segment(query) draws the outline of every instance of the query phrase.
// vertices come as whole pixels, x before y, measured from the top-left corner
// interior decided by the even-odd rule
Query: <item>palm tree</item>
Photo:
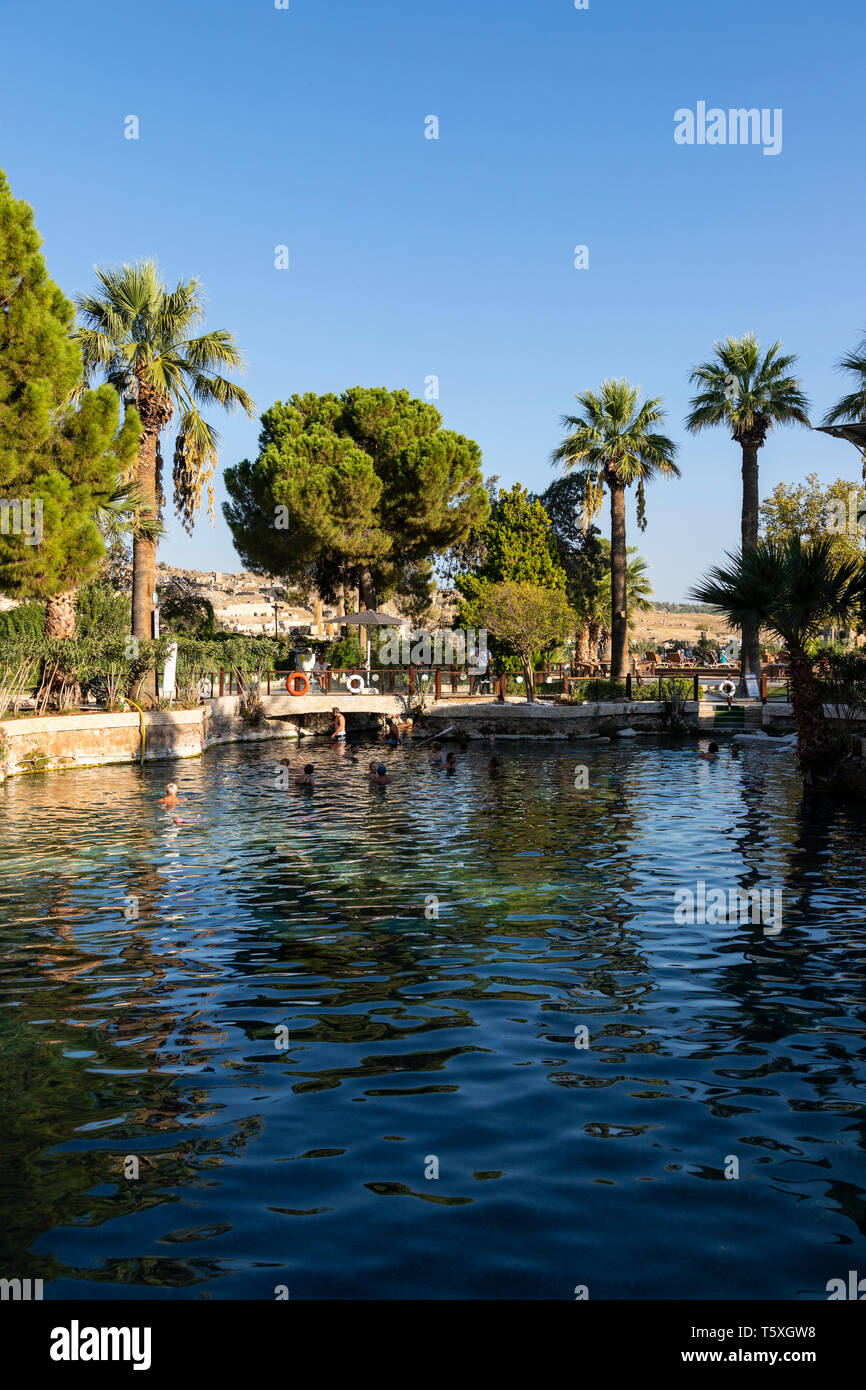
[[[119,477],[112,494],[96,508],[94,519],[104,539],[108,545],[124,536],[131,535],[134,539],[139,535],[153,536],[156,540],[165,533],[160,520],[143,515],[144,500],[139,485]],[[70,589],[52,596],[46,601],[45,631],[48,638],[73,638],[77,636],[76,602],[78,589]]]
[[[843,627],[866,596],[866,565],[857,557],[840,556],[830,536],[806,542],[797,534],[779,541],[760,541],[756,548],[729,554],[727,567],[714,567],[691,592],[695,601],[713,606],[735,626],[752,625],[757,632],[762,626],[782,639],[790,654],[791,691],[798,736],[800,765],[807,783],[831,775],[837,752],[825,721],[822,695],[806,646],[830,623]]]
[[[652,429],[664,419],[660,397],[639,402],[639,390],[623,379],[603,381],[599,391],[576,394],[582,414],[563,416],[561,424],[570,431],[553,455],[553,460],[563,462],[567,470],[578,466],[586,478],[589,519],[599,511],[606,486],[610,496],[611,530],[612,665],[611,678],[617,680],[625,679],[628,657],[627,551],[626,536],[625,489],[635,483],[637,488],[638,526],[645,529],[645,485],[658,473],[665,477],[680,476],[675,462],[676,446],[670,439]]]
[[[688,380],[701,388],[691,401],[685,427],[694,434],[718,424],[730,429],[732,439],[741,446],[743,494],[741,518],[741,545],[743,552],[754,550],[758,544],[759,522],[758,454],[773,426],[794,423],[808,426],[808,401],[797,378],[788,373],[797,360],[795,355],[781,355],[781,342],[776,342],[763,354],[753,333],[714,343],[715,358],[692,369]],[[760,658],[757,628],[746,626],[742,632],[741,693],[747,693],[745,677],[760,675]]]
[[[860,344],[837,364],[839,370],[851,374],[854,378],[854,390],[841,398],[827,414],[824,423],[826,427],[838,424],[866,422],[866,334]],[[866,472],[866,453],[864,453],[864,472]]]
[[[86,376],[102,375],[118,389],[127,404],[135,405],[143,428],[135,475],[143,500],[140,515],[146,521],[157,518],[160,511],[160,437],[178,411],[173,474],[175,509],[186,530],[190,532],[201,503],[202,488],[207,488],[211,516],[213,512],[213,478],[217,460],[218,433],[202,418],[198,406],[215,404],[229,410],[240,406],[252,417],[253,404],[248,394],[217,371],[242,368],[242,358],[230,333],[216,329],[196,337],[188,336],[203,317],[203,293],[198,279],[179,281],[174,291],[168,289],[152,259],[132,265],[97,269],[98,293],[77,300],[83,324],[76,332],[83,353]],[[133,542],[132,632],[138,638],[151,639],[157,544],[155,535],[140,530]]]
[[[649,578],[647,562],[638,552],[638,548],[629,546],[626,554],[631,557],[627,562],[627,573],[626,577],[628,608],[629,612],[650,612],[654,607],[650,597],[653,592],[652,584]]]

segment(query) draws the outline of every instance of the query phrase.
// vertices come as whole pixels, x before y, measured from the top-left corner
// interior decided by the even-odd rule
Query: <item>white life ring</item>
[[[728,680],[720,684],[719,689],[722,694],[726,696],[733,696],[736,692],[736,686],[732,681]]]
[[[363,693],[365,687],[364,683],[364,679],[361,675],[353,674],[348,677],[346,681],[346,687],[348,692],[354,694]]]

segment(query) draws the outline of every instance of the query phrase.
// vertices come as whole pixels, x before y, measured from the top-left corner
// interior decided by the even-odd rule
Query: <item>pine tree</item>
[[[339,601],[347,585],[358,585],[365,609],[396,589],[418,591],[419,576],[431,574],[427,561],[462,539],[486,515],[487,503],[480,472],[480,451],[474,442],[445,429],[436,407],[412,398],[407,391],[355,387],[338,396],[307,393],[276,404],[263,415],[258,458],[225,470],[225,484],[231,500],[222,507],[240,557],[250,569],[314,585],[321,596]]]
[[[13,197],[5,175],[0,171],[0,374],[0,589],[13,597],[49,601],[49,632],[57,636],[74,634],[74,589],[95,574],[105,549],[96,518],[116,489],[118,476],[130,468],[137,448],[138,418],[132,412],[119,430],[119,400],[112,386],[86,392],[70,403],[82,377],[82,353],[71,335],[75,310],[47,273],[31,207]]]

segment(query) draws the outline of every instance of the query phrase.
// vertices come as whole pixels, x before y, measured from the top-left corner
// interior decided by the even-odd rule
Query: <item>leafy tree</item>
[[[220,372],[239,369],[243,363],[232,334],[220,329],[190,337],[203,317],[203,290],[197,278],[179,282],[173,291],[168,289],[152,259],[133,265],[97,269],[98,291],[77,301],[82,323],[77,332],[87,377],[102,376],[120,392],[127,406],[136,408],[141,430],[134,475],[142,495],[141,517],[147,522],[155,520],[161,511],[161,436],[177,413],[179,417],[174,449],[173,482],[175,509],[186,530],[191,532],[205,488],[213,514],[213,477],[217,460],[218,433],[201,415],[199,407],[243,408],[250,417],[254,406],[248,394]],[[153,594],[156,586],[157,539],[152,530],[139,528],[133,540],[132,630],[142,641],[152,637]]]
[[[226,470],[225,481],[231,500],[223,508],[240,557],[251,570],[314,583],[321,596],[340,602],[347,585],[357,582],[363,608],[375,608],[378,594],[417,589],[422,575],[430,576],[429,560],[463,540],[484,518],[488,505],[481,478],[479,448],[473,441],[444,428],[435,406],[412,398],[407,391],[354,387],[339,396],[295,395],[263,414],[258,458]]]
[[[741,522],[741,546],[743,551],[754,550],[758,543],[759,523],[758,453],[774,426],[795,423],[808,426],[808,401],[797,378],[789,372],[797,360],[795,355],[781,355],[781,342],[775,343],[762,355],[759,343],[752,333],[738,339],[728,338],[714,344],[714,359],[695,367],[690,374],[689,381],[700,388],[691,401],[685,427],[694,434],[711,427],[721,426],[730,430],[732,439],[741,447],[743,491]],[[760,654],[757,628],[747,628],[742,631],[741,677],[760,674]]]
[[[216,629],[215,613],[212,603],[191,584],[178,575],[162,583],[160,595],[160,629],[173,636],[184,636],[204,640],[213,639]]]
[[[810,473],[803,484],[778,484],[761,505],[762,534],[769,540],[783,541],[795,535],[812,541],[830,537],[835,552],[842,558],[858,559],[864,557],[864,530],[866,523],[866,488],[840,478],[826,486],[822,486],[816,473]],[[861,611],[858,621],[860,628],[866,624],[866,611]]]
[[[659,397],[639,402],[639,391],[624,380],[604,380],[598,392],[584,392],[575,396],[582,413],[563,417],[562,425],[570,431],[553,455],[555,461],[562,461],[567,469],[576,469],[586,477],[588,520],[599,511],[605,486],[610,497],[611,531],[610,581],[612,600],[612,653],[611,676],[614,680],[625,678],[628,661],[627,567],[625,493],[627,486],[636,485],[639,528],[645,529],[645,486],[654,476],[679,477],[674,442],[653,428],[665,418]]]
[[[371,457],[346,436],[336,433],[336,398],[318,398],[310,394],[277,404],[263,414],[258,458],[225,470],[225,485],[232,500],[222,507],[243,563],[254,572],[278,574],[290,581],[307,580],[326,598],[338,600],[340,613],[345,612],[345,591],[352,569],[383,559],[389,543],[382,531],[378,511],[384,489]]]
[[[829,535],[839,555],[862,556],[864,551],[864,522],[858,520],[866,511],[866,488],[840,478],[823,487],[817,473],[809,473],[804,483],[796,484],[779,483],[760,506],[762,536],[770,540],[782,540],[797,534],[808,540],[817,540]]]
[[[844,625],[866,597],[866,567],[860,559],[840,556],[828,537],[808,542],[795,535],[781,541],[760,541],[756,548],[729,554],[727,566],[713,567],[692,592],[697,601],[711,604],[735,626],[752,625],[757,632],[763,627],[783,639],[789,651],[793,708],[798,734],[800,764],[806,783],[813,783],[831,775],[838,753],[826,723],[821,692],[807,647],[827,624]]]
[[[118,474],[128,468],[134,458],[139,425],[134,410],[119,430],[119,401],[111,385],[92,392],[80,389],[83,357],[72,335],[74,308],[48,276],[31,207],[13,197],[5,176],[0,172],[0,484],[4,513],[0,536],[0,588],[14,597],[49,601],[49,630],[57,628],[56,614],[69,616],[75,587],[97,571],[105,549],[96,517],[112,496]]]
[[[574,471],[554,479],[539,499],[550,519],[551,535],[559,563],[565,574],[566,593],[570,604],[577,614],[576,656],[583,663],[596,654],[606,624],[610,624],[610,546],[601,538],[600,530],[588,520],[587,478],[583,473]]]
[[[480,530],[485,555],[473,574],[481,581],[527,583],[542,588],[565,588],[566,573],[559,563],[550,517],[542,503],[518,483],[508,491],[500,492],[485,524]]]
[[[507,580],[501,582],[481,581],[477,590],[465,606],[468,624],[493,635],[501,645],[520,659],[529,703],[535,700],[535,677],[533,658],[535,652],[552,647],[564,641],[574,629],[576,617],[569,605],[563,587],[545,588],[530,583]]]
[[[438,567],[440,580],[444,587],[453,588],[459,575],[475,571],[482,565],[486,551],[483,538],[488,514],[494,510],[499,494],[499,475],[491,475],[483,481],[488,505],[479,522],[447,549],[440,558]]]
[[[839,370],[850,374],[854,379],[853,391],[842,397],[826,415],[825,424],[830,425],[841,423],[866,421],[866,334],[858,346],[838,362]]]

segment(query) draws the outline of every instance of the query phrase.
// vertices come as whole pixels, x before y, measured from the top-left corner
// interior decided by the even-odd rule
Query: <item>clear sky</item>
[[[576,392],[622,375],[667,404],[667,429],[680,443],[681,481],[655,483],[648,493],[648,531],[640,537],[629,509],[629,538],[649,559],[657,598],[677,601],[703,569],[739,540],[739,451],[722,431],[694,440],[683,429],[690,366],[710,354],[714,338],[751,331],[796,353],[816,423],[843,388],[833,365],[866,331],[864,280],[864,51],[866,8],[861,0],[590,1],[586,10],[564,0],[295,0],[284,10],[269,0],[149,0],[149,4],[0,0],[3,70],[0,94],[0,160],[16,194],[34,205],[50,271],[70,296],[93,286],[93,266],[156,255],[167,278],[198,275],[207,289],[209,326],[233,329],[248,362],[244,382],[260,410],[294,392],[379,384],[423,395],[427,376],[437,375],[444,423],[480,442],[486,472],[540,491],[554,475],[548,461]],[[676,145],[673,113],[701,102],[710,107],[782,108],[782,152],[766,156],[759,145]],[[762,495],[780,480],[860,475],[853,447],[803,429],[776,432],[761,452]],[[160,558],[198,569],[240,568],[221,514],[213,531],[203,518],[190,540],[175,522]],[[231,417],[222,421],[221,467],[256,453],[257,424]],[[289,246],[290,269],[274,269],[274,248]],[[588,246],[589,269],[574,269],[574,247]],[[425,117],[439,117],[439,140],[425,139]],[[140,119],[140,139],[123,137],[128,115]]]

